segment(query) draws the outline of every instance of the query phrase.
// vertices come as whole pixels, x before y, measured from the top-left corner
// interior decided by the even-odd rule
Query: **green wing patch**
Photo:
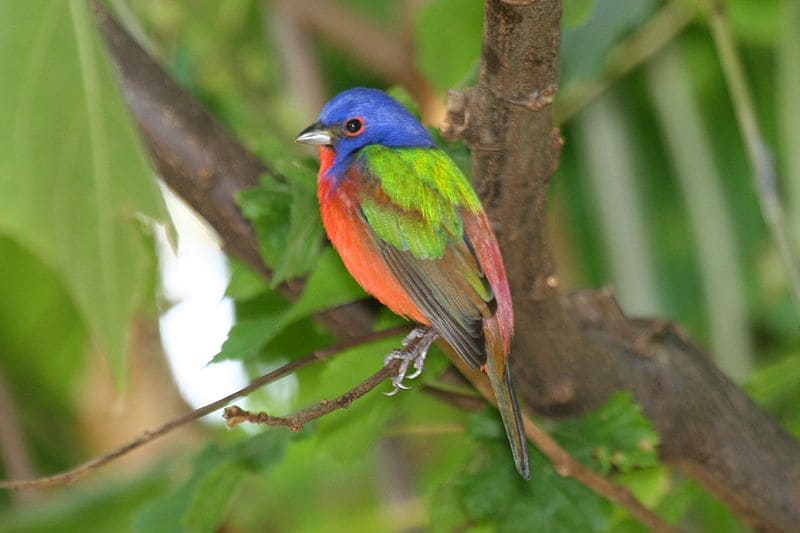
[[[441,150],[434,148],[389,148],[377,145],[364,147],[362,152],[367,172],[378,190],[364,195],[361,206],[368,223],[382,240],[402,251],[410,252],[419,259],[435,259],[443,256],[447,242],[461,240],[463,233],[462,208],[475,213],[480,209],[480,203],[470,184],[452,160]]]

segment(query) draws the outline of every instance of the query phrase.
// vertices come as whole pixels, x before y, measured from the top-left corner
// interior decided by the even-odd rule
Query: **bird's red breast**
[[[323,145],[320,149],[320,169],[318,179],[318,198],[321,209],[322,221],[331,242],[338,252],[351,275],[365,290],[395,313],[428,326],[429,322],[423,315],[397,280],[380,255],[359,212],[359,180],[343,178],[338,184],[327,173],[335,158],[334,149]],[[357,172],[352,166],[349,172]]]

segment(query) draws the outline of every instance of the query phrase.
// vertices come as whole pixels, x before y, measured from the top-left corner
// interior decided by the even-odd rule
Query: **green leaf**
[[[458,478],[451,484],[462,513],[461,523],[488,524],[501,531],[607,531],[613,514],[619,524],[628,516],[612,506],[608,502],[573,479],[559,476],[549,461],[536,448],[531,448],[532,480],[527,483],[516,474],[502,423],[494,410],[488,409],[470,416],[468,435],[477,443],[478,450],[465,469],[469,473]],[[606,473],[613,467],[624,472],[633,472],[635,468],[658,465],[654,449],[658,442],[656,434],[628,393],[617,393],[601,409],[578,419],[559,423],[553,434],[576,458]],[[659,475],[642,478],[630,474],[629,484],[652,503],[662,499],[667,489],[668,471],[650,467],[646,472],[663,472]],[[438,518],[450,524],[459,523],[453,507],[452,495],[438,493],[437,497],[448,504],[448,511]],[[576,502],[580,502],[580,513],[575,512]]]
[[[381,435],[398,398],[384,396],[377,391],[390,391],[387,384],[385,389],[379,387],[353,403],[345,410],[336,411],[319,420],[314,435],[323,443],[326,450],[335,457],[341,460],[354,458],[368,452]],[[384,357],[392,350],[400,346],[401,337],[399,336],[363,345],[343,352],[327,364],[320,378],[320,384],[314,391],[320,398],[329,400],[351,389],[383,366]]]
[[[480,52],[483,17],[483,2],[479,0],[434,0],[425,4],[418,14],[415,30],[417,50],[416,56],[420,70],[436,88],[443,91],[456,86],[462,85],[472,70],[476,68]]]
[[[77,450],[81,443],[72,414],[76,381],[86,366],[88,338],[87,329],[60,278],[37,257],[10,240],[0,236],[0,348],[0,368],[12,395],[17,397],[18,418],[23,422],[29,448],[39,450],[42,470],[53,470],[63,468],[79,458]],[[59,413],[58,417],[51,416],[55,410]]]
[[[233,325],[226,340],[223,344],[220,353],[213,358],[211,362],[218,362],[231,359],[240,360],[252,359],[262,348],[266,344],[288,325],[287,312],[263,315],[262,317],[238,321]]]
[[[315,191],[315,171],[301,162],[277,159],[272,164],[282,176],[276,177],[270,174],[263,175],[259,187],[239,193],[238,200],[244,215],[254,224],[262,255],[268,266],[273,270],[272,287],[276,287],[281,282],[304,275],[313,267],[322,247],[324,231],[321,223]]]
[[[84,364],[87,334],[74,305],[58,276],[37,258],[11,240],[0,236],[0,335],[0,344],[3,348],[0,354],[3,370],[17,387],[35,387],[37,394],[26,396],[26,403],[40,400],[46,403],[63,404],[71,396],[74,380],[79,374]]]
[[[163,218],[162,201],[99,38],[87,1],[42,1],[33,2],[12,1],[0,2],[0,20],[4,21],[0,39],[0,129],[0,230],[31,250],[60,275],[100,348],[106,352],[118,383],[123,382],[128,319],[137,304],[148,273],[152,268],[135,220],[140,213],[153,218]]]
[[[760,370],[753,375],[747,389],[754,400],[774,414],[796,435],[800,435],[800,396],[797,385],[800,381],[800,355],[794,354],[786,357],[775,363]]]
[[[289,312],[293,319],[305,317],[326,309],[343,305],[366,297],[366,293],[362,289],[348,273],[340,258],[332,248],[327,248],[318,258],[314,269],[307,280],[302,296],[296,301]]]
[[[36,505],[18,506],[12,511],[0,513],[0,529],[5,533],[96,532],[129,531],[131,516],[144,503],[168,489],[168,481],[162,472],[154,472],[134,479],[109,482],[93,483],[89,486],[76,486],[37,502]]]
[[[316,259],[314,269],[307,281],[302,295],[295,303],[283,310],[259,314],[237,322],[232,328],[220,352],[212,361],[216,362],[228,359],[248,360],[256,356],[262,348],[290,325],[319,311],[351,302],[364,297],[365,293],[349,275],[335,251],[331,248],[327,248]]]
[[[505,517],[507,531],[549,531],[553,532],[594,531],[608,531],[611,504],[593,491],[571,478],[565,478],[556,473],[547,459],[535,451],[533,462],[541,469],[533,484],[529,499],[515,499]],[[515,516],[520,516],[521,520],[515,520]]]
[[[184,531],[212,533],[222,521],[232,500],[237,494],[239,486],[244,477],[245,472],[234,465],[227,463],[221,463],[204,475],[197,485],[181,520],[181,526]]]
[[[468,431],[470,436],[478,440],[498,440],[505,436],[505,432],[502,421],[499,417],[496,409],[488,409],[472,414],[469,419]]]
[[[782,2],[778,0],[762,0],[755,2],[748,0],[730,0],[726,2],[725,7],[733,29],[739,39],[744,43],[757,46],[773,46],[780,36],[780,32],[775,30],[781,25]]]
[[[229,262],[231,270],[231,276],[225,295],[235,300],[247,300],[255,297],[262,293],[268,289],[268,285],[265,280],[246,265],[240,261],[233,258],[229,257]]]
[[[565,0],[563,4],[562,26],[566,29],[579,26],[586,22],[590,14],[595,3],[595,0]]]
[[[559,476],[548,461],[535,449],[531,450],[533,478],[529,483],[521,479],[514,468],[505,435],[500,439],[483,443],[482,451],[472,459],[472,463],[480,465],[479,469],[459,478],[452,484],[464,514],[464,522],[492,525],[498,531],[550,531],[554,532],[589,531],[607,531],[610,506],[606,501],[573,479]],[[576,505],[580,506],[580,512],[576,512]]]
[[[671,472],[666,466],[658,466],[653,468],[645,468],[626,473],[617,474],[614,478],[615,481],[629,488],[635,497],[646,506],[650,508],[655,508],[664,498],[669,492],[671,488]],[[620,511],[619,515],[632,519],[628,513]]]
[[[656,466],[658,462],[656,451],[659,442],[659,438],[652,425],[635,402],[629,392],[620,392],[614,394],[604,406],[592,413],[576,419],[560,422],[553,436],[578,459],[588,465],[592,465],[602,473],[607,474],[614,468],[622,472],[629,472],[636,468]]]
[[[288,433],[284,431],[267,431],[226,446],[211,443],[193,460],[193,471],[189,478],[169,492],[142,507],[135,517],[132,528],[134,532],[152,533],[182,531],[215,531],[222,521],[247,472],[262,473],[271,468],[283,459],[288,441]]]

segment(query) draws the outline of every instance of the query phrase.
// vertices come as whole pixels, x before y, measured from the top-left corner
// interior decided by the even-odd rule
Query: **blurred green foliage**
[[[37,2],[3,2],[0,9],[3,30],[0,34],[0,47],[5,51],[0,58],[0,122],[6,126],[0,128],[0,232],[18,241],[57,272],[90,331],[95,342],[107,353],[119,384],[124,383],[127,323],[134,308],[142,303],[142,292],[154,268],[136,217],[163,218],[162,200],[113,77],[110,61],[105,55],[88,5],[84,2]]]
[[[0,4],[0,102],[0,138],[0,372],[19,401],[19,416],[38,469],[51,472],[73,464],[86,453],[73,421],[90,342],[106,348],[122,378],[125,326],[136,303],[152,298],[152,251],[136,215],[162,218],[161,204],[83,2],[8,0]],[[193,459],[167,457],[149,474],[63,490],[27,509],[0,494],[0,531],[213,531],[365,531],[410,529],[496,531],[643,531],[626,512],[560,475],[533,449],[533,480],[526,484],[515,474],[499,418],[491,411],[468,414],[416,390],[386,399],[388,385],[291,436],[284,430],[213,432]],[[324,241],[314,196],[314,163],[290,141],[311,114],[287,83],[272,3],[255,1],[113,0],[124,22],[181,82],[279,172],[237,200],[256,228],[265,260],[276,272],[271,285],[234,261],[228,295],[235,300],[237,322],[217,359],[240,359],[253,375],[334,343],[334,334],[309,319],[314,312],[365,297]],[[744,379],[753,398],[800,436],[800,364],[798,318],[775,247],[762,219],[717,55],[704,20],[699,17],[676,38],[717,173],[723,177],[720,202],[732,216],[732,243],[745,283],[741,290],[753,343],[750,362],[757,371]],[[657,285],[658,307],[703,343],[711,342],[709,317],[719,310],[703,297],[702,256],[664,135],[644,66],[610,85],[629,139],[626,156],[631,160]],[[548,425],[554,436],[586,465],[624,484],[670,522],[705,531],[742,530],[736,518],[697,485],[673,473],[656,461],[658,438],[629,395],[620,394],[594,414]],[[394,0],[330,0],[353,9],[380,28],[413,44],[416,67],[439,95],[474,78],[480,50],[481,1],[422,1],[412,17]],[[779,162],[792,158],[798,128],[783,127],[778,95],[800,94],[787,70],[800,63],[794,39],[800,30],[781,18],[791,0],[726,2],[756,98],[759,117]],[[581,114],[561,126],[566,143],[551,195],[560,270],[569,285],[599,287],[612,279],[608,244],[598,232],[597,205],[587,183],[587,145],[577,132]],[[562,48],[562,92],[603,77],[616,47],[667,4],[659,1],[566,0]],[[344,392],[379,368],[383,355],[400,343],[399,336],[354,348],[296,374],[297,385],[284,400],[261,391],[251,397],[254,406],[282,415]],[[328,95],[352,85],[392,86],[403,80],[384,79],[359,62],[358,54],[311,32],[313,57]],[[420,382],[443,388],[447,358],[434,350]],[[292,304],[274,290],[276,283],[307,274],[304,296]],[[447,145],[448,152],[468,171],[470,155],[462,145]],[[400,323],[386,313],[381,328]],[[786,181],[787,190],[800,190],[800,183]]]

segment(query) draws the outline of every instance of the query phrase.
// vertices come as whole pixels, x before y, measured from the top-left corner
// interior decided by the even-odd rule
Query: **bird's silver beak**
[[[319,122],[316,122],[305,129],[296,137],[295,141],[301,143],[311,145],[332,145],[332,133]]]

